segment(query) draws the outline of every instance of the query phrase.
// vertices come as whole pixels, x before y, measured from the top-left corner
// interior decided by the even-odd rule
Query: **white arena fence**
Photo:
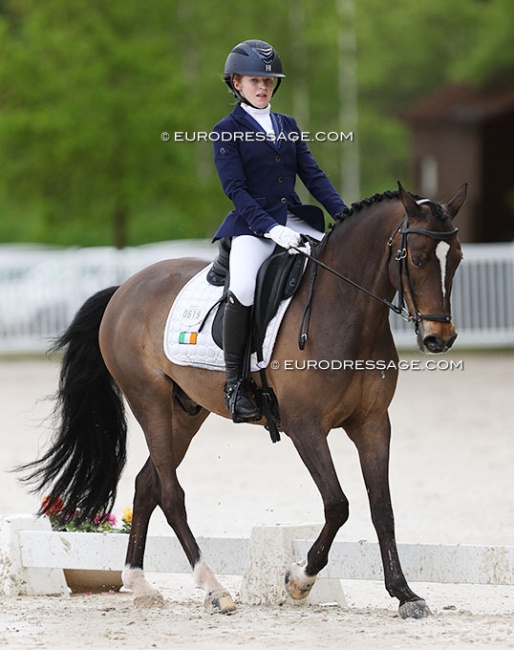
[[[69,595],[65,571],[122,571],[129,535],[112,533],[53,532],[47,519],[23,515],[0,515],[0,594],[12,596],[25,595]],[[281,605],[289,600],[284,588],[284,574],[292,562],[303,560],[323,525],[264,526],[254,528],[250,538],[199,538],[199,543],[207,560],[218,575],[241,576],[240,599],[247,604]],[[398,549],[403,569],[408,581],[415,583],[420,582],[514,586],[514,547],[448,545],[399,544]],[[383,571],[378,544],[366,542],[343,542],[336,539],[331,550],[329,564],[322,572],[308,599],[312,603],[335,603],[346,606],[341,580],[383,580]],[[191,569],[176,537],[172,535],[148,537],[145,556],[145,570],[150,573],[191,574]]]
[[[217,254],[217,247],[204,240],[182,240],[147,245],[119,250],[111,247],[55,249],[42,246],[0,246],[0,353],[21,353],[44,352],[50,347],[51,343],[68,325],[81,305],[91,296],[101,289],[120,284],[138,271],[152,264],[166,259],[182,257],[194,257],[210,260]]]
[[[456,273],[452,290],[452,316],[458,333],[457,346],[475,348],[514,348],[514,242],[493,244],[462,244],[464,258]],[[399,316],[392,314],[391,322],[396,341],[399,346],[414,345],[415,338],[412,332],[412,324],[404,322]]]
[[[134,273],[153,263],[164,259],[190,256],[213,260],[218,248],[205,240],[183,240],[117,250],[109,247],[96,248],[54,249],[46,247],[5,245],[0,247],[0,353],[26,353],[46,351],[52,339],[65,329],[82,303],[98,290],[121,283]],[[492,348],[497,347],[514,347],[514,243],[501,244],[468,244],[463,246],[464,259],[454,281],[452,299],[454,320],[459,334],[458,343],[460,347]],[[398,347],[415,349],[415,338],[412,323],[406,323],[397,315],[391,313],[391,323]]]

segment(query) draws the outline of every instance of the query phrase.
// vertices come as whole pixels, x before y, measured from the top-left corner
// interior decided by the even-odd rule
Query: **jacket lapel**
[[[265,132],[257,121],[253,118],[238,104],[233,110],[232,115],[237,121],[245,126],[250,128],[255,132]],[[277,136],[281,131],[280,125],[282,124],[281,115],[271,112],[270,116],[275,133]],[[264,142],[276,150],[280,147],[280,140],[274,141],[266,138]]]
[[[279,114],[271,112],[271,119],[274,130],[277,137],[283,133],[283,125],[282,116]],[[280,149],[281,144],[282,140],[278,138],[275,143],[276,149]]]

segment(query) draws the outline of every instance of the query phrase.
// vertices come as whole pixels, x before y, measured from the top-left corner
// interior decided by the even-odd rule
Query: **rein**
[[[315,268],[320,267],[381,303],[408,322],[414,322],[416,333],[422,320],[450,323],[451,319],[451,314],[421,314],[417,307],[409,276],[407,261],[407,253],[408,249],[407,238],[408,234],[420,234],[438,240],[446,240],[453,239],[458,233],[458,228],[446,232],[432,231],[420,228],[410,228],[408,224],[408,218],[406,214],[400,225],[390,237],[387,242],[389,250],[386,267],[389,266],[393,251],[393,246],[396,235],[401,234],[401,242],[394,259],[398,262],[398,301],[396,305],[390,301],[373,293],[346,276],[340,273],[323,262],[315,255],[307,253],[303,249],[292,247],[315,264],[311,273],[311,281],[308,302],[301,325],[299,339],[299,348],[303,350],[307,339],[307,332],[314,284],[316,277]],[[414,307],[415,314],[411,314],[406,306],[403,276]],[[324,247],[323,244],[316,248],[318,255]]]

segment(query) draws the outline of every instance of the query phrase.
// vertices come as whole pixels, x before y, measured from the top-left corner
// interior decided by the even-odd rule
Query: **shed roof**
[[[472,124],[481,123],[493,119],[506,113],[514,112],[514,88],[491,89],[477,88],[467,84],[454,84],[443,86],[400,114],[400,118],[404,121],[414,124],[442,122],[466,124]]]

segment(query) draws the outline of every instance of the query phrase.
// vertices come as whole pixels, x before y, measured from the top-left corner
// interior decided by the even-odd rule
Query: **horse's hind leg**
[[[150,459],[137,478],[132,527],[134,532],[130,539],[124,576],[128,579],[126,586],[135,590],[134,601],[140,604],[159,604],[160,600],[155,589],[143,578],[143,556],[149,520],[156,505],[160,506],[181,544],[192,567],[196,583],[206,593],[205,606],[209,612],[229,613],[236,608],[230,595],[216,579],[212,570],[202,557],[200,549],[188,525],[183,490],[178,480],[176,470],[183,459],[192,439],[208,415],[207,411],[196,408],[188,402],[187,398],[176,387],[172,398],[161,387],[160,396],[155,386],[142,397],[139,392],[134,402],[129,399],[133,411],[143,428],[150,451]]]
[[[134,603],[138,606],[146,607],[161,606],[164,601],[159,591],[149,584],[144,575],[143,562],[150,517],[158,504],[155,498],[156,489],[158,478],[150,458],[149,458],[136,478],[133,508],[133,514],[125,565],[122,575],[123,585],[134,592]]]

